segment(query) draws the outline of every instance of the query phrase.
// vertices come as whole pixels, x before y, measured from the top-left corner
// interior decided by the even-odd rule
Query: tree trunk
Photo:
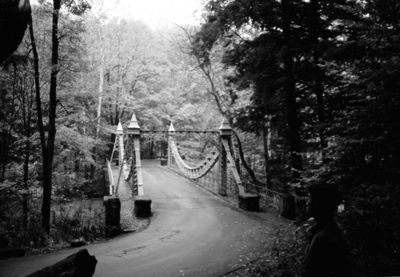
[[[286,79],[287,84],[285,85],[286,97],[287,113],[289,137],[290,151],[291,161],[294,172],[294,177],[297,178],[299,177],[299,174],[302,170],[302,166],[301,147],[301,143],[299,131],[298,117],[295,93],[294,81],[292,76],[288,76]]]
[[[56,130],[55,121],[56,117],[57,95],[57,75],[59,70],[58,59],[58,49],[59,45],[58,32],[58,28],[59,12],[61,4],[61,0],[53,0],[52,41],[52,56],[51,63],[52,65],[50,78],[49,105],[49,118],[46,154],[43,161],[43,191],[42,214],[42,225],[46,232],[50,234],[50,220],[51,202],[52,180],[52,174],[53,168],[52,168]]]
[[[301,143],[299,128],[298,115],[296,100],[295,82],[293,68],[294,68],[293,53],[288,49],[291,47],[292,39],[290,21],[290,9],[291,7],[290,0],[281,0],[282,18],[282,28],[285,46],[283,54],[283,59],[285,80],[284,89],[286,101],[288,127],[291,162],[293,170],[293,178],[298,179],[302,170]]]
[[[324,91],[322,81],[321,79],[317,79],[314,83],[314,89],[317,99],[317,111],[319,124],[318,131],[320,140],[321,150],[324,157],[324,150],[327,144],[326,142],[325,135],[325,125],[326,121],[324,103]]]
[[[42,151],[42,155],[43,159],[45,157],[46,147],[45,135],[43,123],[43,119],[41,103],[40,90],[40,83],[39,79],[40,75],[39,70],[39,59],[35,40],[32,21],[32,17],[30,15],[29,24],[29,30],[32,50],[34,58],[34,72],[35,90],[36,108],[38,120],[38,126],[40,137],[41,147]]]
[[[239,137],[237,133],[233,130],[233,133],[235,137],[237,140],[238,150],[241,161],[244,167],[248,173],[253,183],[257,185],[264,186],[266,185],[259,181],[255,175],[254,171],[252,170],[248,164],[245,159],[241,142]]]
[[[42,156],[43,189],[42,213],[42,225],[47,232],[49,232],[49,224],[45,224],[46,220],[46,214],[47,213],[43,212],[44,208],[48,206],[45,195],[47,195],[47,191],[48,186],[45,180],[46,173],[47,169],[47,148],[43,123],[43,119],[41,103],[40,87],[39,78],[39,60],[33,29],[32,18],[30,15],[29,24],[29,30],[34,59],[34,70],[35,90],[36,108],[38,120],[38,126],[40,137]],[[46,225],[48,227],[46,230]]]
[[[316,96],[317,102],[317,113],[319,125],[318,130],[322,154],[324,158],[324,148],[326,147],[325,130],[325,126],[326,120],[324,104],[324,88],[323,86],[324,74],[318,66],[320,55],[318,49],[319,39],[318,35],[318,31],[320,26],[319,18],[319,11],[320,5],[319,0],[311,0],[309,6],[310,4],[310,20],[309,22],[310,38],[313,50],[313,61],[316,72],[313,87],[314,92]]]
[[[24,158],[23,171],[23,189],[24,191],[22,196],[22,200],[23,220],[22,219],[24,231],[25,230],[27,229],[28,215],[28,194],[29,186],[28,182],[29,178],[29,170],[30,148],[30,142],[29,137],[30,136],[26,135],[25,150]],[[26,131],[27,133],[31,133],[27,130]]]
[[[25,142],[24,156],[23,171],[23,184],[22,205],[23,215],[22,219],[23,225],[24,230],[27,230],[28,216],[28,199],[29,183],[28,185],[29,177],[29,163],[31,147],[30,137],[31,133],[31,105],[32,101],[26,99],[25,94],[23,94],[21,98],[22,98],[22,115],[24,128]]]
[[[58,57],[59,43],[58,32],[58,28],[59,12],[61,4],[61,0],[53,0],[53,18],[52,41],[52,67],[50,79],[50,89],[49,96],[50,94],[49,105],[49,116],[48,137],[48,141],[47,145],[48,149],[48,155],[49,167],[52,172],[52,165],[54,150],[54,146],[56,131],[55,121],[56,119],[57,95],[57,75],[59,70]]]
[[[97,140],[99,137],[101,122],[102,101],[103,96],[104,84],[104,55],[102,52],[101,57],[101,62],[99,70],[99,78],[98,95],[98,99],[97,118],[97,122],[95,139]],[[89,169],[89,176],[90,180],[93,180],[95,173],[95,167],[92,163]],[[96,146],[94,146],[92,151],[93,153],[93,160],[96,161]]]
[[[43,188],[42,209],[42,226],[46,232],[46,233],[50,234],[50,220],[51,198],[51,189],[52,181],[51,170],[48,159],[45,159],[46,162],[43,162]]]
[[[154,158],[154,142],[155,141],[151,140],[150,145],[150,158]]]
[[[100,65],[99,72],[99,80],[98,95],[98,99],[97,118],[96,137],[96,139],[98,139],[100,130],[101,117],[102,103],[103,92],[104,84],[104,64],[103,66],[104,60],[104,56],[102,56],[102,64]]]
[[[27,230],[28,225],[28,212],[29,214],[28,199],[29,201],[28,195],[25,191],[24,194],[22,196],[22,208],[23,212],[22,221],[23,228],[26,232],[28,229]]]
[[[271,184],[270,183],[270,175],[269,168],[270,170],[269,155],[269,143],[268,141],[270,129],[269,126],[269,118],[268,121],[268,126],[262,128],[262,134],[264,153],[264,167],[266,188],[270,188]]]
[[[59,70],[58,59],[58,50],[59,46],[58,33],[58,28],[59,12],[61,4],[61,0],[53,0],[52,34],[52,50],[50,83],[49,98],[49,116],[47,143],[46,141],[42,113],[40,92],[39,75],[39,60],[34,35],[31,15],[29,22],[29,29],[34,58],[35,82],[36,106],[38,117],[38,125],[40,136],[42,152],[43,188],[42,211],[42,226],[47,233],[50,233],[50,216],[51,200],[52,178],[52,168],[56,130],[55,122],[56,116],[57,94],[57,75]]]

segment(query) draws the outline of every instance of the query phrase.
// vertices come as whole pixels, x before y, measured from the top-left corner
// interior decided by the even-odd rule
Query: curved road
[[[161,166],[155,161],[143,161],[143,174],[145,194],[152,198],[152,209],[154,213],[152,220],[148,228],[140,232],[122,236],[108,241],[85,246],[98,261],[94,276],[221,276],[256,258],[268,242],[276,223],[276,218],[242,211],[218,197],[198,187],[191,182]],[[16,258],[0,261],[0,276],[24,276],[38,269],[52,264],[77,251],[77,247],[41,255],[37,255],[21,258]]]

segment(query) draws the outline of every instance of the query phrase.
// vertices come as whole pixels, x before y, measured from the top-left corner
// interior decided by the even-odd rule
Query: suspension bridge
[[[121,220],[123,229],[129,229],[130,221],[132,217],[133,203],[134,199],[142,199],[147,196],[146,191],[146,184],[143,183],[142,170],[142,164],[140,144],[143,139],[148,139],[153,140],[156,138],[168,141],[168,146],[166,164],[169,169],[174,171],[195,182],[206,189],[223,197],[230,196],[237,196],[239,207],[248,210],[255,211],[259,210],[259,203],[260,195],[255,193],[251,193],[243,185],[231,149],[231,141],[232,129],[224,118],[218,130],[175,130],[172,121],[169,127],[168,131],[162,130],[141,130],[135,115],[133,114],[128,126],[124,129],[120,122],[114,132],[115,138],[113,149],[110,157],[107,161],[107,168],[109,184],[109,197],[113,198],[117,198],[121,200]],[[179,152],[179,143],[175,137],[183,134],[191,134],[200,137],[205,135],[213,137],[214,141],[218,141],[220,145],[211,147],[203,159],[190,164],[186,162],[185,157]]]
[[[120,123],[115,131],[116,138],[112,153],[107,163],[109,179],[109,198],[118,198],[121,202],[121,228],[129,230],[131,222],[134,201],[146,197],[151,198],[153,215],[149,226],[141,232],[122,235],[109,240],[84,246],[98,261],[94,276],[234,276],[234,272],[272,250],[274,239],[274,233],[284,220],[270,213],[257,213],[238,208],[238,195],[253,197],[257,196],[261,203],[274,203],[270,198],[264,198],[261,193],[250,193],[239,177],[230,145],[231,129],[225,120],[217,130],[207,131],[190,131],[190,135],[214,137],[219,143],[210,148],[202,161],[193,164],[183,155],[178,137],[188,131],[175,130],[172,124],[167,131],[151,131],[141,130],[134,114],[127,127],[123,128]],[[77,247],[42,255],[37,255],[0,261],[0,276],[25,276],[41,268],[51,265],[77,251]],[[168,141],[167,166],[162,166],[158,160],[141,160],[140,139],[157,136]],[[255,207],[245,205],[241,207],[250,210]],[[226,198],[236,199],[237,202],[228,202]]]

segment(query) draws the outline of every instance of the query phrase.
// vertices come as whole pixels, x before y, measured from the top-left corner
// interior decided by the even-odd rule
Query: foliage
[[[22,210],[21,213],[10,213],[3,219],[14,221],[17,232],[9,233],[13,241],[23,244],[30,242],[25,239],[17,237],[28,232],[35,234],[39,237],[38,233],[41,229],[31,225],[30,221],[38,216],[37,205],[33,206],[31,199],[36,199],[40,191],[39,184],[44,180],[44,172],[39,169],[43,166],[43,157],[41,157],[39,134],[36,128],[38,121],[34,90],[34,76],[32,51],[28,33],[19,48],[17,53],[4,64],[1,72],[2,84],[2,112],[1,116],[2,128],[2,157],[1,162],[2,174],[0,179],[2,190],[6,195],[13,194],[17,196],[17,202],[14,198],[6,199],[6,203],[13,205],[18,202]],[[80,39],[84,29],[81,21],[67,13],[62,13],[60,21],[60,67],[59,92],[61,96],[56,103],[63,109],[58,114],[57,128],[67,129],[81,123],[68,107],[74,107],[75,112],[79,112],[79,98],[76,102],[69,94],[67,103],[62,96],[72,89],[72,84],[79,74],[78,70],[84,69],[81,57],[83,46]],[[40,77],[50,75],[51,67],[48,62],[51,29],[48,24],[51,20],[52,8],[49,4],[44,2],[40,5],[34,6],[32,10],[35,26],[40,65],[41,72]],[[71,149],[69,158],[75,155],[80,156],[80,162],[88,164],[94,160],[89,156],[88,143],[94,144],[88,137],[78,130],[73,135],[82,135],[80,140],[73,139],[64,132],[56,138],[55,148],[56,162],[54,166],[54,175],[67,175],[71,173],[56,164],[67,156],[67,148]],[[78,168],[75,173],[81,174],[81,180],[87,185],[91,186],[88,174],[83,177],[81,172],[87,171],[87,168]],[[43,109],[46,115],[50,107],[46,103],[47,99],[43,93],[41,98],[44,102]],[[42,89],[48,89],[49,84],[45,78],[40,79]],[[60,183],[55,181],[52,185],[57,188],[68,183]],[[45,116],[44,121],[45,127],[49,122],[49,118]],[[30,228],[38,231],[34,233]],[[100,183],[96,179],[94,183]]]
[[[244,267],[237,270],[227,276],[244,276],[259,277],[263,276],[280,277],[299,277],[303,276],[303,261],[306,250],[306,247],[309,241],[308,229],[310,225],[307,221],[306,223],[296,224],[290,224],[286,223],[281,225],[271,238],[272,242],[272,246],[268,246],[268,250],[263,253]]]
[[[213,48],[223,44],[223,63],[234,69],[225,79],[236,91],[231,101],[240,101],[241,96],[248,97],[248,89],[252,90],[249,103],[234,112],[235,124],[244,131],[262,134],[261,130],[270,122],[275,132],[269,162],[275,165],[275,169],[269,172],[277,183],[293,183],[307,186],[318,183],[329,183],[340,186],[345,194],[346,212],[341,218],[345,231],[357,258],[357,269],[360,274],[383,275],[398,272],[398,263],[394,262],[398,250],[394,242],[398,240],[396,233],[398,218],[392,211],[399,208],[396,184],[399,168],[399,103],[397,88],[399,77],[399,8],[396,1],[283,1],[231,1],[217,0],[208,2],[205,21],[197,35],[197,52],[203,64],[208,64],[213,60],[209,57]],[[293,163],[296,158],[292,151],[302,152],[301,163]],[[286,174],[291,167],[299,172],[291,176]],[[368,247],[361,241],[377,241]],[[292,159],[292,163],[287,163],[288,157]],[[297,178],[301,172],[300,184]]]
[[[41,225],[40,204],[40,199],[32,197],[29,204],[31,210],[27,227],[23,227],[21,212],[22,214],[21,206],[13,197],[3,191],[2,196],[8,196],[1,199],[2,201],[0,217],[3,223],[0,228],[0,236],[1,248],[25,248],[29,254],[41,253],[67,247],[69,247],[72,240],[82,238],[89,242],[99,239],[104,237],[104,226],[100,225],[92,226],[85,225],[81,215],[81,211],[78,211],[70,217],[65,214],[61,214],[54,218],[52,222],[52,231],[49,236],[44,232]],[[13,213],[13,217],[8,216]]]
[[[22,221],[22,210],[19,201],[12,196],[12,194],[6,193],[2,190],[2,199],[1,212],[0,216],[2,223],[0,231],[0,239],[2,242],[1,248],[20,248],[20,247],[32,249],[39,249],[45,247],[48,241],[46,236],[41,226],[39,203],[30,203],[32,210],[29,217],[27,227],[23,227],[24,225]],[[13,216],[9,217],[11,213]]]
[[[234,147],[241,140],[243,158],[255,172],[254,176],[276,190],[288,191],[297,196],[304,187],[319,183],[337,184],[344,191],[346,211],[339,217],[356,259],[355,264],[360,274],[371,275],[394,274],[400,270],[396,258],[399,251],[399,192],[397,187],[400,161],[400,100],[398,90],[400,77],[400,11],[398,1],[370,0],[363,1],[347,0],[232,0],[210,0],[206,5],[204,23],[197,29],[188,27],[153,30],[140,21],[108,18],[104,11],[88,11],[90,5],[85,1],[62,1],[59,25],[59,55],[56,130],[53,171],[53,198],[64,199],[84,195],[88,197],[102,195],[104,188],[103,162],[108,157],[114,138],[112,132],[119,121],[126,127],[134,111],[142,129],[166,129],[172,120],[177,129],[210,129],[219,126],[222,115],[227,117],[237,132]],[[37,108],[34,98],[34,71],[29,38],[25,38],[17,53],[2,65],[0,105],[0,189],[20,212],[10,228],[18,233],[36,228],[28,222],[38,217],[37,207],[28,210],[30,201],[40,194],[40,183],[44,177],[40,169],[42,164]],[[40,83],[42,91],[51,88],[48,79],[54,68],[50,65],[53,6],[47,1],[40,1],[40,5],[33,7],[33,21],[39,55]],[[279,246],[288,262],[297,265],[301,246],[290,243],[294,248]],[[192,155],[193,149],[203,151],[211,145],[186,144],[188,160],[203,157]],[[47,115],[52,105],[46,104],[49,97],[42,92],[43,113]],[[269,274],[283,274],[277,265],[276,270],[264,269]],[[58,225],[61,229],[76,222],[63,221]],[[51,117],[44,115],[43,122],[47,129]],[[45,239],[35,232],[37,246]],[[243,177],[251,177],[242,170]]]
[[[141,128],[165,128],[172,119],[178,128],[215,129],[221,121],[213,115],[215,108],[205,95],[203,78],[194,68],[194,60],[181,50],[180,31],[177,27],[161,31],[152,30],[142,22],[109,18],[103,14],[97,15],[88,10],[87,1],[62,1],[58,25],[59,57],[57,87],[54,156],[52,164],[52,189],[51,196],[53,200],[68,200],[75,197],[101,197],[106,193],[105,186],[104,163],[109,154],[113,137],[110,133],[120,119],[126,126],[134,110],[137,114]],[[27,246],[34,237],[39,241],[31,247],[43,247],[50,241],[68,235],[67,225],[73,222],[60,222],[52,226],[50,237],[39,235],[43,230],[30,222],[40,222],[39,207],[36,202],[42,195],[41,184],[44,178],[40,136],[38,128],[38,117],[34,86],[34,59],[29,34],[26,35],[16,54],[3,65],[0,72],[1,82],[0,120],[1,124],[0,187],[5,206],[18,207],[18,213],[12,213],[8,210],[2,214],[1,222],[12,222],[14,232],[1,231],[1,235],[7,236],[16,245]],[[50,87],[49,77],[54,69],[51,65],[53,4],[48,1],[42,1],[32,7],[33,29],[37,48],[44,130],[47,134],[50,118],[48,114],[50,110],[48,91]],[[104,84],[99,137],[96,133],[99,86],[99,72],[103,67]],[[31,238],[23,237],[30,232]]]

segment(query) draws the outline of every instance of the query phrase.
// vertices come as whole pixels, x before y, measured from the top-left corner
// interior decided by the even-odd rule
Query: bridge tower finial
[[[220,135],[223,136],[231,136],[232,132],[232,129],[227,120],[225,116],[222,121],[221,125],[219,129],[220,131]]]
[[[169,132],[172,133],[170,132],[175,132],[175,129],[171,120],[170,126],[168,132]]]
[[[135,135],[140,134],[140,127],[138,123],[137,119],[135,115],[135,113],[133,113],[129,124],[128,126],[128,130],[130,134],[134,134]]]
[[[123,128],[121,123],[119,120],[118,125],[116,131],[116,135],[122,135],[123,133]]]

